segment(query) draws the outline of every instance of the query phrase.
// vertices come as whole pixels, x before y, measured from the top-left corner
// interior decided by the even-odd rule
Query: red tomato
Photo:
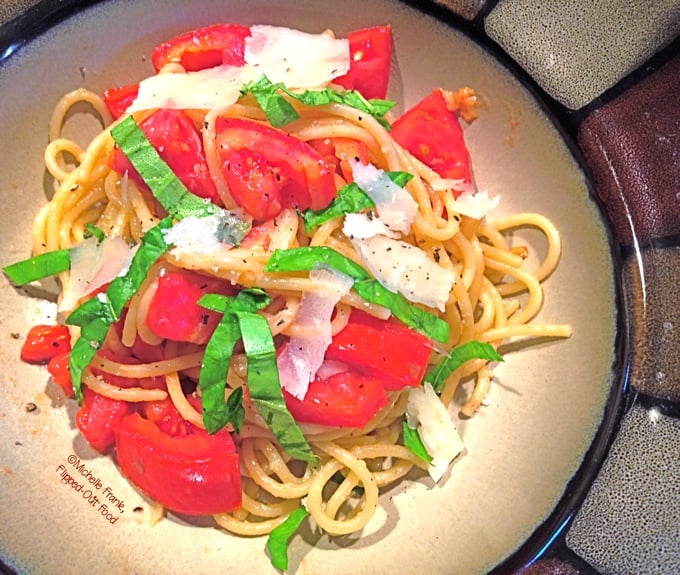
[[[460,179],[471,183],[471,172],[469,154],[464,139],[463,132],[455,112],[448,110],[441,89],[436,89],[425,98],[402,115],[392,126],[391,134],[395,141],[435,171],[443,178]]]
[[[333,375],[325,379],[316,378],[309,386],[307,393],[302,401],[294,397],[284,390],[284,396],[288,409],[297,421],[330,426],[360,428],[364,427],[388,401],[383,383],[378,379],[361,375],[351,371]]]
[[[348,138],[338,137],[336,138],[330,138],[310,140],[308,143],[320,153],[328,164],[335,165],[336,169],[345,180],[349,182],[353,181],[353,175],[350,162],[353,158],[364,164],[369,164],[369,155],[367,146],[364,142]]]
[[[181,63],[187,71],[196,71],[224,64],[238,66],[244,65],[245,38],[250,36],[250,29],[246,26],[226,24],[216,24],[187,32],[179,35],[161,44],[154,49],[151,57],[154,68],[158,71],[165,65],[171,62]]]
[[[115,432],[117,460],[124,475],[152,498],[173,511],[191,515],[204,515],[232,511],[240,506],[242,497],[239,458],[232,437],[225,429],[212,435],[186,422],[185,434],[176,436],[161,430],[157,424],[136,412],[122,419]]]
[[[217,141],[220,161],[229,188],[234,200],[256,220],[261,221],[275,217],[283,208],[296,208],[302,210],[309,208],[317,210],[327,207],[336,194],[332,167],[326,164],[320,154],[310,145],[291,136],[280,130],[268,127],[251,120],[220,117],[216,123]]]
[[[425,336],[409,328],[396,319],[384,321],[357,310],[353,310],[348,323],[342,331],[335,335],[326,352],[326,359],[339,361],[349,365],[358,372],[381,379],[386,390],[399,390],[407,386],[415,387],[420,384],[425,374],[432,349],[432,342]]]
[[[103,99],[109,111],[115,119],[120,118],[137,97],[139,88],[139,84],[132,84],[111,88],[103,92]]]
[[[139,125],[141,129],[162,158],[187,188],[192,193],[219,205],[221,201],[210,175],[204,153],[201,134],[187,114],[180,110],[162,109],[153,114]],[[112,168],[119,174],[127,173],[143,189],[148,189],[140,175],[117,146],[112,159]]]
[[[188,271],[169,271],[159,277],[157,289],[150,303],[146,323],[153,332],[160,337],[176,341],[185,341],[200,344],[207,343],[221,318],[221,314],[206,309],[198,305],[198,300],[207,293],[215,293],[225,295],[234,295],[236,289],[223,280]]]
[[[350,53],[350,68],[347,74],[334,80],[334,82],[348,89],[358,90],[366,99],[386,99],[389,84],[392,47],[391,30],[390,25],[386,25],[357,30],[348,34]]]
[[[124,417],[132,411],[132,407],[128,402],[108,398],[97,393],[84,386],[83,393],[83,403],[75,417],[77,427],[91,446],[102,454],[115,444],[114,432]]]
[[[71,397],[75,397],[69,367],[69,352],[65,352],[54,356],[49,361],[47,368],[55,383],[62,388],[66,396]]]
[[[30,363],[46,363],[52,358],[57,355],[71,350],[70,339],[70,333],[68,327],[63,325],[36,325],[30,329],[28,334],[21,348],[20,355],[21,360]]]

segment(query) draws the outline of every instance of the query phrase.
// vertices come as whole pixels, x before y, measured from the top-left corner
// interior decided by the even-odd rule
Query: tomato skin
[[[286,405],[296,421],[329,426],[363,428],[388,401],[383,382],[375,378],[362,375],[352,371],[341,372],[324,379],[316,378],[310,385],[303,400],[299,400],[284,390]]]
[[[20,356],[21,360],[29,363],[41,364],[46,363],[55,356],[71,350],[70,339],[70,332],[67,326],[61,325],[36,325],[30,329],[20,351]]]
[[[102,95],[104,102],[114,119],[117,119],[124,115],[127,109],[137,97],[139,89],[139,84],[133,84],[110,88],[104,91]]]
[[[188,71],[196,71],[224,64],[229,65],[240,66],[244,64],[245,38],[250,36],[250,29],[244,26],[229,24],[216,24],[183,33],[157,46],[152,52],[151,59],[154,67],[157,72],[164,66],[171,62],[178,62]]]
[[[90,445],[100,453],[104,453],[115,444],[115,430],[123,419],[132,411],[132,406],[124,401],[112,399],[99,394],[84,386],[83,391],[83,402],[75,417],[76,425]]]
[[[337,78],[332,81],[347,89],[359,91],[366,99],[385,99],[388,91],[392,50],[392,42],[391,29],[389,25],[382,25],[358,30],[351,32],[347,35],[350,49],[350,69],[344,76]]]
[[[198,300],[207,293],[216,293],[224,295],[235,295],[235,289],[223,280],[188,271],[168,271],[159,277],[157,290],[151,300],[146,320],[148,327],[157,335],[165,339],[203,344],[207,343],[221,318],[221,314],[206,309],[198,305]]]
[[[395,141],[435,171],[443,178],[460,179],[468,183],[472,181],[469,153],[465,143],[463,132],[455,112],[448,110],[441,89],[436,89],[414,106],[405,112],[392,126],[391,134]]]
[[[204,152],[201,134],[187,114],[180,110],[162,109],[155,112],[140,125],[141,129],[162,158],[187,188],[191,192],[200,197],[205,198],[218,205],[222,203],[210,174]],[[114,151],[111,167],[119,174],[127,173],[141,189],[149,190],[140,175],[118,146]]]
[[[204,515],[231,511],[240,507],[242,498],[239,458],[230,434],[224,429],[212,435],[187,423],[191,428],[186,435],[174,436],[161,430],[157,424],[137,413],[133,413],[122,420],[115,433],[117,459],[124,475],[153,499],[175,512],[191,515]]]
[[[335,197],[336,193],[333,169],[312,146],[289,135],[283,131],[247,119],[219,117],[216,123],[216,135],[220,161],[227,184],[235,201],[257,221],[261,221],[273,218],[285,208],[296,208],[302,210],[309,208],[316,210],[327,207]]]
[[[56,384],[62,388],[67,397],[75,397],[75,393],[73,387],[69,367],[69,360],[70,352],[63,352],[52,357],[48,362],[47,369]]]
[[[370,160],[367,145],[363,142],[349,138],[339,137],[334,138],[330,138],[310,140],[308,143],[318,151],[329,165],[335,165],[338,173],[348,182],[353,182],[353,173],[351,167],[351,160],[357,160],[364,164],[368,164]]]
[[[396,319],[381,320],[359,310],[353,310],[348,323],[344,329],[335,335],[326,352],[325,358],[346,363],[358,372],[380,379],[387,390],[399,390],[405,387],[417,387],[424,377],[432,350],[432,342],[425,336],[411,329]]]

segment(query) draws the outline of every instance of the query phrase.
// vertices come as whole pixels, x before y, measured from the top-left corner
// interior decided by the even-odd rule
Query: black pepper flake
[[[38,409],[37,405],[33,402],[27,402],[25,406],[25,411],[29,413],[34,412],[36,412]]]
[[[11,334],[10,332],[10,337],[15,340],[17,340],[21,338],[21,335],[17,332],[12,332]]]
[[[133,508],[133,512],[135,513],[139,513],[143,512],[143,507],[139,506],[137,506]]]
[[[441,248],[435,248],[433,252],[433,256],[436,263],[439,263],[441,258],[440,249]]]
[[[207,325],[209,320],[209,318],[208,314],[202,314],[201,317],[201,322],[203,325]]]

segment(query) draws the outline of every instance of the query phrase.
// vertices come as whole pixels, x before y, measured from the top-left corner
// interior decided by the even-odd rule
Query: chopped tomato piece
[[[124,418],[116,430],[116,454],[118,462],[124,475],[152,498],[173,511],[190,515],[204,515],[231,511],[241,506],[242,493],[239,459],[232,437],[225,429],[211,435],[187,422],[181,435],[174,435],[160,428],[157,423],[143,417],[137,412]]]
[[[173,62],[179,63],[188,71],[196,71],[224,64],[229,65],[240,66],[244,64],[245,38],[250,36],[250,29],[244,26],[229,24],[216,24],[187,32],[179,35],[161,44],[154,49],[151,57],[154,68],[158,71],[167,64]]]
[[[296,208],[302,210],[309,208],[317,210],[327,207],[336,195],[333,170],[313,147],[277,129],[268,127],[251,120],[220,117],[216,123],[216,134],[220,161],[230,191],[235,202],[258,221],[266,220],[276,216],[285,208]]]
[[[157,289],[150,303],[146,323],[153,332],[160,337],[176,341],[185,341],[200,344],[207,343],[221,318],[221,314],[206,309],[198,305],[198,300],[207,293],[213,293],[225,295],[234,295],[236,289],[223,280],[188,271],[168,271],[159,277]]]
[[[54,356],[48,362],[47,369],[56,384],[62,388],[66,396],[71,397],[75,397],[69,367],[69,360],[70,352],[65,352]]]
[[[369,164],[369,158],[368,148],[364,142],[348,138],[339,137],[335,138],[330,138],[310,140],[308,143],[314,147],[323,157],[327,163],[336,166],[336,171],[348,182],[354,181],[350,161],[357,160],[364,164]]]
[[[20,356],[21,360],[30,363],[46,363],[52,358],[57,355],[71,350],[70,339],[70,332],[67,326],[61,325],[36,325],[31,328],[21,349]]]
[[[393,124],[391,134],[395,141],[445,179],[459,179],[469,183],[471,179],[471,173],[469,153],[465,143],[463,132],[455,112],[448,109],[441,89],[437,89],[407,111]]]
[[[139,84],[133,84],[110,88],[103,92],[103,100],[114,119],[120,118],[137,97],[139,89]]]
[[[432,350],[432,342],[425,336],[408,327],[397,319],[381,320],[359,310],[353,310],[348,323],[343,330],[336,334],[326,351],[326,359],[343,362],[361,373],[382,379],[386,390],[399,390],[408,386],[414,387],[419,385],[424,377]]]
[[[83,402],[75,417],[77,427],[91,446],[102,454],[115,444],[115,430],[122,420],[126,416],[132,411],[132,406],[124,401],[112,399],[99,394],[84,386],[83,393]]]
[[[205,157],[201,135],[188,115],[181,110],[163,109],[157,111],[139,125],[150,142],[188,190],[200,197],[205,198],[220,206],[221,201],[210,175]],[[116,147],[113,155],[112,168],[121,175],[127,172],[141,189],[148,189],[140,175],[120,149]]]
[[[347,74],[334,80],[334,82],[348,89],[358,90],[366,99],[386,99],[390,76],[390,70],[392,47],[391,29],[389,25],[383,25],[354,31],[349,33],[347,37],[350,49],[350,68]]]
[[[284,396],[288,409],[297,421],[330,426],[360,428],[364,427],[388,401],[383,383],[378,379],[358,374],[351,370],[333,375],[325,379],[316,378],[310,385],[303,401],[299,400],[284,390]]]

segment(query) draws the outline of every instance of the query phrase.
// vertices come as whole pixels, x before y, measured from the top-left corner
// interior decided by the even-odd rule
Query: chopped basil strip
[[[410,427],[405,418],[403,421],[403,436],[404,446],[417,456],[422,459],[428,464],[432,461],[432,457],[428,453],[416,429]]]
[[[147,275],[150,268],[158,258],[166,252],[169,246],[164,242],[162,230],[172,227],[172,218],[165,218],[147,232],[142,239],[139,248],[136,252],[126,273],[113,279],[106,291],[90,299],[73,311],[66,319],[67,324],[81,326],[80,336],[74,345],[69,358],[69,366],[74,390],[78,400],[82,402],[82,374],[101,347],[111,324],[118,320],[127,302],[136,294]]]
[[[431,384],[436,393],[440,393],[448,376],[466,362],[473,359],[484,359],[492,361],[503,361],[502,357],[491,344],[484,342],[474,341],[470,341],[456,347],[426,375],[423,381]]]
[[[411,304],[401,295],[388,290],[376,280],[372,279],[366,270],[358,264],[331,248],[323,246],[316,247],[302,247],[274,251],[265,267],[265,272],[309,271],[319,267],[328,266],[355,279],[353,289],[366,301],[378,304],[389,309],[400,321],[433,339],[444,343],[448,342],[450,331],[449,325],[436,315]]]
[[[289,540],[295,533],[302,522],[309,514],[305,507],[301,506],[296,509],[278,526],[269,534],[266,546],[272,565],[279,570],[284,571],[288,570],[288,548]]]
[[[299,93],[289,91],[283,83],[272,84],[266,76],[262,76],[258,81],[246,84],[241,89],[241,94],[251,93],[266,114],[268,119],[273,126],[281,127],[299,118],[298,113],[286,99],[284,93],[290,97],[308,106],[318,106],[333,103],[339,103],[347,105],[373,116],[377,120],[387,129],[390,129],[390,124],[383,116],[394,107],[395,102],[381,99],[366,100],[359,92],[327,88],[320,90],[309,90]]]
[[[215,294],[208,294],[199,299],[199,305],[224,314],[206,347],[199,376],[199,387],[202,393],[203,421],[206,429],[210,434],[218,431],[231,422],[236,430],[239,432],[245,416],[242,404],[242,389],[236,389],[225,402],[226,378],[235,345],[242,338],[237,316],[228,311],[238,309],[246,311],[254,311],[268,305],[271,299],[263,290],[242,290],[236,297],[232,298]]]
[[[131,116],[129,116],[111,129],[111,134],[123,153],[127,157],[156,197],[170,215],[178,219],[190,216],[201,217],[212,215],[218,215],[225,210],[207,200],[200,198],[189,191],[161,157]]]
[[[97,226],[93,224],[86,224],[85,227],[84,238],[86,239],[90,237],[95,237],[100,243],[107,237],[102,229]]]
[[[326,222],[349,213],[358,213],[365,209],[369,209],[375,207],[375,203],[357,184],[352,182],[342,187],[337,193],[336,197],[329,206],[321,210],[305,210],[302,215],[305,225],[305,229],[308,234],[315,228]]]
[[[15,285],[20,286],[61,273],[65,271],[69,270],[71,262],[70,250],[65,249],[45,253],[25,260],[8,265],[1,270]]]
[[[248,289],[241,292],[233,298],[211,294],[202,297],[199,303],[206,308],[221,312],[237,321],[247,359],[247,385],[254,405],[285,451],[295,458],[314,463],[318,461],[293,417],[287,409],[281,388],[276,360],[276,350],[269,326],[265,318],[255,312],[268,304],[271,300],[264,291],[257,289]],[[227,364],[222,363],[217,366],[207,366],[211,374],[216,374],[218,370],[226,376]],[[221,399],[218,392],[212,392],[212,401],[224,402],[224,387],[221,387]],[[212,403],[203,407],[207,410],[217,411],[221,408]],[[211,375],[212,386],[218,387],[214,382],[217,376]],[[223,363],[225,358],[217,358]]]

